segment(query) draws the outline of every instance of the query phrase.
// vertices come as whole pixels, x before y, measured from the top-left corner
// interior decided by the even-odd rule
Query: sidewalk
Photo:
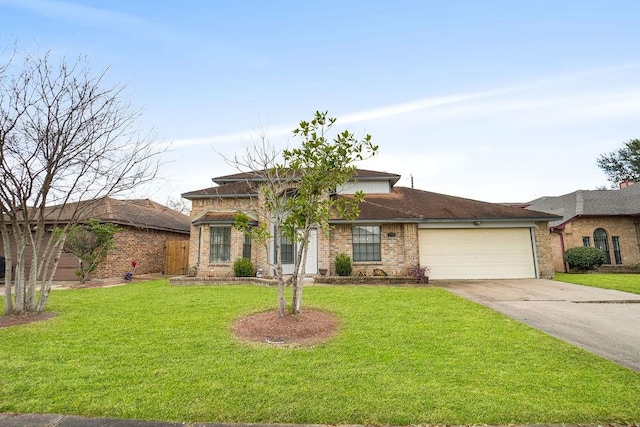
[[[68,415],[48,414],[6,414],[0,413],[0,427],[179,427],[255,427],[258,425],[252,424],[231,424],[209,423],[183,423],[154,421],[134,420],[107,418],[92,418]],[[274,426],[276,425],[266,425],[263,427]]]
[[[180,426],[187,427],[337,427],[328,425],[314,424],[251,424],[239,423],[235,424],[213,423],[178,423],[155,421],[131,420],[108,418],[91,418],[75,416],[69,416],[53,414],[4,414],[0,413],[0,427],[176,427]],[[597,425],[581,424],[548,425],[550,426],[575,427],[602,427]],[[509,425],[509,427],[543,427],[546,425]],[[640,427],[640,424],[630,424],[623,427]],[[346,425],[342,427],[366,427],[359,425]],[[607,427],[615,427],[615,424],[607,424]],[[491,427],[489,426],[483,425],[483,427]],[[448,427],[457,427],[449,425]]]
[[[101,279],[90,281],[86,285],[81,285],[79,281],[54,281],[51,286],[51,290],[81,289],[85,288],[102,287],[110,287],[126,285],[126,284],[152,280],[169,278],[175,276],[169,276],[158,273],[152,273],[146,274],[135,275],[129,283],[122,277],[117,278]],[[0,279],[0,296],[4,296],[5,286],[4,279]]]
[[[205,424],[196,424],[174,423],[118,419],[102,418],[90,418],[75,416],[68,416],[53,414],[0,414],[0,427],[113,427],[164,427],[187,426],[205,426]]]

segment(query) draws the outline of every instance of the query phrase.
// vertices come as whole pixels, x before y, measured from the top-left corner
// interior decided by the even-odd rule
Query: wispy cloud
[[[428,109],[499,94],[503,91],[492,91],[490,92],[481,92],[441,97],[429,98],[412,102],[400,104],[344,115],[339,118],[339,125],[362,122],[414,112],[420,110]],[[197,138],[177,140],[172,143],[173,146],[181,146],[207,144],[215,144],[236,142],[253,138],[260,135],[262,131],[258,132],[254,131],[241,132]],[[266,137],[278,137],[290,134],[294,125],[289,126],[281,126],[271,129],[265,130]]]
[[[6,5],[24,10],[57,21],[55,22],[65,21],[73,25],[87,27],[93,29],[98,28],[102,30],[115,31],[133,34],[152,40],[173,41],[183,43],[195,43],[196,39],[192,37],[179,32],[172,28],[137,16],[108,9],[65,1],[55,0],[0,0],[0,5]]]
[[[253,141],[262,137],[263,136],[267,139],[274,137],[279,137],[291,134],[293,127],[280,126],[276,128],[267,128],[259,130],[250,130],[232,133],[217,135],[206,137],[192,138],[176,140],[171,142],[171,147],[181,147],[193,145],[217,145]]]
[[[19,8],[25,9],[38,14],[58,19],[63,19],[69,21],[81,22],[87,25],[94,25],[139,26],[141,25],[146,26],[151,25],[148,21],[129,15],[100,8],[62,1],[48,0],[0,0],[0,4],[4,4]]]
[[[380,108],[350,114],[340,117],[340,124],[346,124],[355,123],[405,114],[417,111],[429,109],[463,102],[498,95],[504,92],[502,89],[495,91],[477,92],[471,93],[423,99],[416,101],[405,103],[392,105]]]
[[[504,127],[523,126],[539,126],[575,123],[621,118],[640,115],[640,87],[627,87],[622,89],[591,90],[580,92],[573,91],[548,93],[523,93],[512,96],[472,100],[469,102],[440,106],[427,111],[416,111],[403,117],[403,124],[420,124],[446,122],[455,122],[472,119],[501,119]]]
[[[630,114],[640,114],[640,87],[633,86],[613,87],[604,87],[592,79],[607,81],[611,80],[619,84],[615,77],[618,73],[640,69],[640,64],[625,65],[582,71],[570,74],[564,74],[508,86],[498,89],[427,98],[341,115],[338,121],[339,125],[367,122],[396,116],[422,123],[484,117],[502,117],[509,114],[518,115],[514,124],[523,125],[527,123],[538,126],[543,122],[547,124],[584,121]],[[260,135],[260,132],[248,131],[174,141],[173,146],[234,143],[247,140]],[[287,126],[282,125],[264,132],[267,137],[279,137],[290,134],[295,124]]]

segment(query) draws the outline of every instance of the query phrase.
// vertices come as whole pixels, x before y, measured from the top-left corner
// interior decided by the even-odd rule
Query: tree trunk
[[[301,274],[300,270],[301,262],[301,255],[303,250],[304,244],[302,240],[298,245],[298,249],[296,253],[296,257],[292,279],[292,305],[290,311],[290,313],[294,315],[297,314],[296,309],[296,303],[298,296],[298,281]]]
[[[297,315],[300,313],[302,304],[302,290],[304,277],[306,270],[306,257],[309,240],[310,228],[309,220],[307,220],[301,241],[297,256],[297,259],[295,271],[297,272],[294,277],[291,314]]]
[[[300,313],[302,308],[302,303],[303,287],[305,274],[301,274],[298,279],[298,290],[296,296],[296,298],[293,303],[294,305],[294,312],[296,315]],[[303,256],[302,271],[306,271],[306,256],[309,248],[305,245]]]
[[[64,245],[64,236],[61,241],[51,249],[56,251],[55,257],[53,261],[53,266],[50,268],[48,261],[46,264],[44,270],[47,275],[43,278],[41,286],[37,308],[36,309],[38,313],[42,312],[48,300],[49,295],[51,290],[51,284],[55,275]],[[51,259],[48,256],[47,259]]]
[[[41,237],[37,236],[34,239],[34,235],[30,228],[26,230],[27,241],[27,245],[30,245],[31,258],[26,293],[27,300],[26,305],[26,310],[32,312],[36,311],[36,287],[40,270],[40,247]],[[44,223],[40,224],[39,221],[36,226],[36,233],[39,233],[40,227],[44,228]]]
[[[281,319],[285,316],[286,308],[286,301],[284,295],[284,287],[285,285],[283,273],[281,255],[281,238],[282,234],[280,229],[277,226],[274,235],[275,233],[275,256],[277,257],[275,269],[276,277],[278,281],[278,314]]]
[[[15,275],[14,282],[15,304],[14,309],[17,313],[21,313],[25,311],[26,296],[25,295],[25,273],[24,246],[22,232],[19,228],[15,236],[16,246],[16,254]]]
[[[12,271],[13,257],[11,251],[8,234],[6,228],[3,223],[3,228],[2,233],[5,261],[5,299],[4,310],[6,315],[12,314],[13,310],[12,287],[13,283],[12,276]]]
[[[89,274],[88,271],[85,271],[84,266],[84,262],[81,260],[79,260],[79,264],[80,278],[81,284],[85,284],[86,283],[88,274]]]
[[[284,285],[285,287],[284,279],[282,273],[282,266],[275,267],[281,271],[277,274],[278,282],[278,314],[281,319],[285,316],[286,306],[286,301],[284,295]]]

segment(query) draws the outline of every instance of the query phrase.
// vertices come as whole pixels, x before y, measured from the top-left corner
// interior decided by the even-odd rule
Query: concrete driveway
[[[640,372],[640,295],[540,279],[523,279],[515,280],[439,281],[433,283],[460,296],[484,305],[563,340],[634,370]]]

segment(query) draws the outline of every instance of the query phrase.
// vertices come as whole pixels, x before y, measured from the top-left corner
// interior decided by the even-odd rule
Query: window
[[[247,235],[244,235],[243,248],[242,256],[246,259],[251,259],[251,237]]]
[[[281,255],[283,264],[292,264],[294,261],[294,245],[293,241],[290,237],[283,234],[281,237]]]
[[[202,226],[198,227],[198,261],[197,259],[198,266],[201,262],[201,258],[202,240]]]
[[[282,260],[282,264],[294,264],[295,243],[292,238],[288,236],[283,233],[280,239],[280,255]],[[277,263],[278,255],[276,249],[275,238],[273,243],[274,253],[274,259]]]
[[[609,247],[608,240],[608,234],[603,228],[599,228],[594,231],[594,245],[605,252],[605,264],[611,264],[611,260]]]
[[[621,265],[622,263],[621,251],[620,249],[619,236],[612,236],[613,249],[614,251],[615,262],[617,265]]]
[[[230,262],[231,236],[231,226],[227,227],[210,227],[211,234],[210,239],[210,262]]]
[[[588,236],[583,236],[582,238],[584,248],[585,247],[590,247],[590,237]]]
[[[353,260],[356,261],[381,261],[380,230],[380,226],[354,226],[352,230]]]

